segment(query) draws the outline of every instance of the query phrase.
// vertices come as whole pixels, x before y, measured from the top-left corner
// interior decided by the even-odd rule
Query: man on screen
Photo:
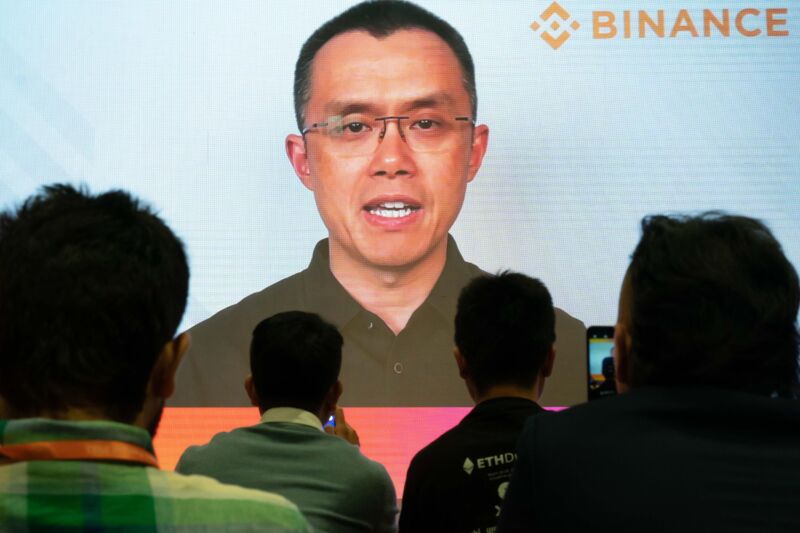
[[[488,143],[489,127],[476,123],[477,100],[473,62],[463,38],[451,25],[416,5],[395,0],[360,3],[321,26],[303,45],[296,65],[294,88],[295,112],[300,133],[287,136],[285,150],[298,177],[312,193],[330,237],[317,244],[308,268],[226,309],[192,329],[194,346],[180,377],[180,394],[174,405],[248,405],[240,384],[247,372],[247,346],[250,331],[262,319],[277,312],[294,309],[315,312],[338,327],[346,340],[341,379],[345,384],[344,405],[468,405],[471,401],[458,377],[452,377],[450,356],[456,300],[460,289],[481,270],[463,259],[448,232],[462,207],[467,185],[479,171]],[[582,324],[559,311],[560,338],[582,340]]]

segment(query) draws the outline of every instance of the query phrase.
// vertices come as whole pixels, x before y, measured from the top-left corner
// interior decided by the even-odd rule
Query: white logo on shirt
[[[474,463],[468,458],[466,458],[463,464],[463,468],[465,472],[470,476],[474,469]]]

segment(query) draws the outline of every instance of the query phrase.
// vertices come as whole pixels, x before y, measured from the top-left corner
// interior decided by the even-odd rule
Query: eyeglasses
[[[337,116],[331,117],[326,121],[312,124],[301,132],[303,136],[311,132],[318,132],[325,136],[332,151],[340,155],[351,156],[369,155],[375,152],[386,134],[389,121],[396,121],[400,136],[413,151],[426,153],[444,151],[451,147],[459,139],[465,125],[474,126],[474,120],[467,116],[447,118],[428,113],[423,114],[402,116],[388,116],[373,118],[357,115]]]

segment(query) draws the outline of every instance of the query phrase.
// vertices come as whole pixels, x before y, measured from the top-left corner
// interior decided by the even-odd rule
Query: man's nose
[[[370,164],[369,172],[371,176],[379,176],[392,178],[402,176],[412,176],[416,173],[416,169],[413,152],[407,144],[403,134],[401,120],[397,118],[385,119],[384,128],[377,147]]]

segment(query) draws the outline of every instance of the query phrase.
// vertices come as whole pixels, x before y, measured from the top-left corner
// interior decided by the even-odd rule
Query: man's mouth
[[[387,201],[372,205],[367,205],[363,208],[372,215],[387,218],[400,218],[408,216],[421,208],[421,206],[401,201]]]

